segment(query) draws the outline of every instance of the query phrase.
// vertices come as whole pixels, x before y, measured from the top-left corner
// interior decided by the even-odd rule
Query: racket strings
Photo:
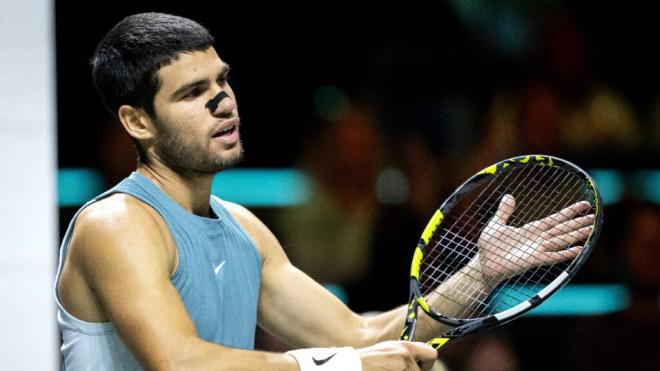
[[[547,270],[545,273],[547,274]],[[523,219],[525,219],[524,217]]]
[[[554,210],[561,209],[566,206],[588,198],[584,191],[584,182],[573,173],[563,170],[564,177],[554,182],[564,185],[561,189],[557,188],[553,183],[549,188],[551,192],[543,192],[538,196],[540,200],[538,202],[541,206],[537,214],[532,216],[530,211],[520,218],[519,223],[526,223],[548,214]],[[530,283],[532,277],[537,273],[543,271],[542,276],[534,283],[545,282],[544,278],[551,272],[553,273],[549,280],[553,279],[564,270],[570,264],[570,260],[547,266],[538,266],[518,276],[515,283],[520,283],[523,278],[527,277],[526,281],[521,283],[524,285]],[[537,235],[534,243],[540,244],[544,240],[543,236],[544,228],[533,226]],[[560,235],[556,237],[564,242],[566,248],[572,244],[563,237],[566,235]],[[512,218],[512,224],[517,224],[515,212]],[[546,196],[551,193],[558,197],[554,198]],[[561,267],[558,269],[554,268]]]
[[[454,223],[448,228],[443,229],[448,231],[452,229],[457,226],[458,221],[465,220],[467,219],[468,222],[474,219],[474,216],[481,216],[478,211],[483,210],[484,201],[482,201],[474,214],[466,218],[466,215],[470,209],[470,207],[465,207],[463,213],[455,219]],[[482,189],[481,193],[477,196],[475,201],[469,206],[471,206],[476,203],[476,199],[478,201],[495,181],[497,177],[491,177],[489,183]],[[480,223],[483,225],[474,224],[473,227],[468,230],[463,229],[463,234],[471,234],[476,227],[480,230],[485,227],[485,223]],[[431,267],[436,265],[436,258],[427,265]],[[434,249],[443,241],[438,241],[433,248]],[[507,179],[511,174],[511,171],[506,174]],[[471,252],[476,253],[476,250],[470,248]],[[462,236],[459,234],[454,232],[454,236]],[[493,193],[496,191],[494,189],[489,193]],[[501,183],[496,185],[496,187],[501,186]],[[518,172],[516,176],[520,176],[520,172]],[[473,246],[477,246],[475,241]],[[490,196],[487,194],[486,199]],[[473,256],[469,256],[470,260]],[[446,225],[449,220],[445,222]],[[468,256],[465,253],[464,256]],[[451,242],[456,242],[452,240]]]
[[[452,233],[455,239],[456,238],[457,238],[465,240],[465,238],[461,235],[457,233]],[[478,225],[479,229],[480,229],[486,225],[482,221],[481,225],[476,224],[473,226],[477,227]],[[440,241],[437,241],[436,245],[442,244],[443,240],[438,240]],[[483,219],[484,219],[483,214],[479,215],[478,213],[475,214],[479,216]],[[476,241],[472,244],[477,247],[477,245]],[[429,265],[433,267],[433,262]],[[454,238],[453,240],[452,238],[452,242],[455,242]],[[515,216],[513,216],[512,219],[515,219]],[[473,219],[474,215],[470,217]],[[468,242],[472,243],[472,240]],[[465,254],[462,255],[467,257]],[[509,224],[513,224],[515,223],[511,223]],[[444,230],[448,231],[447,229]]]
[[[479,211],[483,210],[483,206],[485,203],[485,201],[481,201],[476,209],[475,213],[467,218],[466,219],[466,214],[470,211],[471,207],[465,207],[461,215],[457,217],[452,225],[449,229],[453,229],[457,225],[458,221],[465,220],[468,222],[473,220],[475,215],[478,215]],[[482,198],[485,192],[488,191],[490,186],[495,183],[496,177],[491,177],[490,181],[486,187],[484,187],[480,193],[472,203],[470,206],[472,206],[477,203],[476,201]],[[497,187],[501,187],[503,182],[505,182],[512,172],[507,172],[504,180],[500,183],[496,184],[496,189],[492,190],[485,196],[486,200],[490,199],[490,194],[495,193]],[[467,231],[463,230],[464,233],[470,233],[474,231],[475,227],[479,227],[479,230],[483,227],[476,224],[471,229]],[[518,178],[520,175],[520,171],[517,174]],[[492,210],[487,210],[488,213]]]
[[[456,297],[457,295],[461,300],[465,300],[461,296],[469,295],[481,297],[485,297],[488,296],[488,291],[491,291],[483,288],[485,286],[476,285],[473,287],[466,287],[464,285],[458,288],[452,290],[455,291],[446,295],[450,295],[447,299],[451,299],[452,296]],[[477,298],[479,306],[475,307],[477,312],[483,309],[479,308],[485,308],[486,302],[480,301]],[[510,295],[505,295],[514,303],[521,301],[519,297],[514,296]],[[465,317],[465,312],[460,316]],[[531,294],[527,293],[527,297],[531,296]],[[521,288],[530,291],[524,287]],[[504,296],[500,295],[500,299]],[[547,274],[547,270],[544,275]],[[543,278],[539,279],[543,281]],[[475,289],[476,286],[479,289]],[[450,274],[445,274],[446,276]],[[460,292],[460,294],[457,293]]]
[[[516,226],[516,219],[518,219],[522,222],[522,224],[530,220],[536,219],[548,213],[548,209],[552,209],[551,204],[545,203],[541,204],[547,206],[536,215],[531,216],[527,215],[518,214],[517,218],[515,214],[511,217],[511,224]],[[557,265],[551,265],[553,266],[538,267],[533,271],[531,271],[535,273],[539,271],[543,271],[543,276],[546,276],[548,273],[553,271]],[[568,200],[564,201],[560,200],[557,204],[567,204],[570,202]],[[554,274],[555,276],[565,269],[561,268]],[[565,189],[561,191],[565,194],[571,194]],[[511,236],[515,239],[520,239],[520,236]],[[524,205],[524,198],[519,198]],[[525,275],[522,275],[518,278],[525,277]],[[528,274],[527,277],[534,277]],[[539,278],[542,282],[543,277]],[[557,182],[562,183],[561,180]],[[566,262],[563,264],[567,266]]]
[[[572,259],[549,265],[537,266],[507,280],[502,285],[502,289],[490,298],[491,305],[494,311],[500,311],[514,306],[538,293],[543,287],[551,282],[560,274],[566,270],[573,260]],[[556,181],[564,186],[560,188],[550,187],[551,192],[544,192],[539,195],[539,204],[544,205],[536,215],[522,215],[519,220],[523,223],[534,220],[555,210],[561,209],[568,205],[573,204],[581,200],[589,199],[588,194],[584,192],[583,181],[573,175],[573,179],[565,181]],[[538,244],[542,243],[544,239],[542,235],[548,226],[535,227],[537,235],[533,243]],[[574,244],[565,238],[565,234],[554,237],[563,241],[564,250]],[[516,215],[512,215],[512,224],[517,224]],[[572,173],[565,171],[564,178],[571,177]],[[554,199],[546,195],[550,193],[554,194],[558,197]]]
[[[449,300],[457,304],[459,308],[463,307],[465,308],[459,317],[466,317],[466,312],[474,310],[478,312],[486,304],[479,298],[487,296],[488,293],[483,289],[487,284],[481,280],[481,277],[477,278],[470,274],[469,275],[472,279],[480,282],[483,284],[473,287],[465,287],[465,284],[458,288],[450,287],[452,296],[442,295],[444,300]],[[476,241],[470,241],[466,247],[470,255],[458,253],[465,258],[464,262],[471,260],[478,250],[478,245]],[[452,299],[457,297],[461,299],[465,297],[468,293],[472,296],[468,298],[478,305],[462,305],[459,301]],[[463,212],[454,222],[448,230],[444,228],[444,231],[448,232],[457,225],[458,221],[466,218],[466,214],[470,208],[468,207]],[[439,284],[439,280],[432,280],[429,284],[421,286],[426,286],[423,291],[427,293],[427,289],[433,289]],[[484,188],[476,199],[479,200],[495,181],[495,177],[493,177],[487,186]],[[458,270],[458,266],[454,269],[447,269],[444,273],[445,278],[453,275]],[[482,221],[481,226],[477,223],[473,224],[468,232],[472,232],[476,227],[480,231],[486,226]],[[452,233],[451,243],[456,243],[456,236],[460,239],[465,240],[459,233]],[[428,264],[428,267],[435,267],[436,261],[441,255],[437,255],[432,262]],[[436,249],[443,242],[441,238],[432,249]],[[468,222],[474,220],[474,214],[467,218]],[[484,202],[482,200],[478,209],[483,209]],[[471,272],[475,270],[470,269],[469,273],[476,273],[479,277],[481,272]],[[497,184],[496,189],[501,188],[501,184]],[[512,174],[507,172],[506,179]],[[520,177],[520,172],[518,172],[516,177]],[[495,193],[494,190],[488,193]],[[473,201],[472,204],[478,203]],[[429,281],[423,280],[427,283]],[[488,199],[488,195],[485,197]],[[451,246],[449,243],[447,246]],[[458,250],[452,250],[455,252]]]
[[[468,206],[454,219],[446,220],[433,238],[425,254],[420,277],[421,288],[424,294],[439,294],[432,291],[441,283],[445,281],[474,258],[478,251],[478,241],[479,235],[487,225],[504,194],[513,194],[518,206],[509,219],[508,225],[519,228],[526,224],[544,217],[554,211],[581,200],[591,201],[590,192],[585,192],[584,181],[569,171],[556,167],[534,165],[516,168],[492,177]],[[565,270],[571,261],[565,261],[554,264],[536,267],[504,281],[509,290],[501,290],[494,296],[500,301],[509,301],[513,305],[530,297],[529,284],[537,285],[544,282],[550,282]],[[480,316],[493,304],[485,298],[489,295],[483,287],[487,283],[482,281],[481,285],[452,287],[449,294],[441,295],[443,299],[452,301],[462,307],[465,299],[472,300],[476,303],[465,310],[460,315],[470,314]],[[476,281],[481,281],[481,272],[470,268],[462,271]],[[540,235],[547,226],[538,226],[538,235],[531,243],[540,243],[542,239]],[[523,236],[518,233],[513,238],[523,243]],[[438,268],[440,259],[448,268]],[[530,258],[533,251],[522,251]],[[491,263],[502,265],[497,260]],[[524,208],[520,205],[532,205]],[[558,235],[561,241],[564,235]],[[521,288],[516,291],[516,285]]]
[[[537,214],[533,214],[529,211],[525,213],[519,213],[517,218],[515,211],[510,220],[510,225],[521,225],[539,218],[555,210],[559,209],[576,202],[574,195],[577,187],[579,188],[580,183],[576,181],[570,189],[571,192],[564,187],[561,192],[556,192],[560,199],[547,197],[548,192],[542,192],[538,197],[546,199],[537,202],[542,205]],[[538,266],[526,272],[534,271],[534,273],[543,270],[545,275],[554,269],[557,270],[555,276],[564,271],[564,268],[555,269],[557,266],[567,266],[566,262],[561,262],[556,264],[545,266]],[[534,243],[539,244],[543,241],[542,233],[544,232],[542,227],[535,227],[537,234]],[[564,170],[564,178],[557,179],[554,183],[564,184],[564,186],[571,183],[563,180],[573,174]],[[527,204],[532,196],[531,194],[523,194],[521,200],[521,204]],[[514,238],[521,243],[521,235],[517,234]],[[563,195],[567,195],[571,194],[574,196],[564,199]],[[552,183],[551,190],[556,189]],[[525,274],[516,276],[522,278]],[[527,256],[532,256],[528,252]],[[528,209],[518,209],[521,210],[530,210]]]

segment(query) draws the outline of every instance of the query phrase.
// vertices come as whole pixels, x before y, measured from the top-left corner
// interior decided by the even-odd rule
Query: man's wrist
[[[485,286],[488,290],[492,290],[500,284],[501,278],[497,277],[493,277],[486,275],[483,271],[481,256],[479,252],[478,252],[466,266],[466,270],[464,273],[471,278],[479,282]]]
[[[296,360],[301,371],[362,371],[362,367],[361,360],[357,351],[351,347],[343,347],[339,348],[309,348],[293,350],[285,354],[292,356]]]

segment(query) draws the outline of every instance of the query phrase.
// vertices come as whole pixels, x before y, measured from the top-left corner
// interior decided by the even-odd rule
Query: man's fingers
[[[415,360],[417,361],[420,366],[422,370],[428,370],[432,367],[434,362],[437,357],[437,351],[430,346],[424,343],[420,342],[407,342],[406,346]]]
[[[584,227],[591,226],[593,223],[595,216],[592,214],[580,217],[561,223],[557,225],[543,233],[542,234],[542,238],[547,239],[563,235]]]
[[[508,220],[515,209],[515,199],[509,194],[503,195],[503,197],[499,205],[495,215],[493,219],[498,224],[506,225]]]
[[[594,227],[588,226],[590,227],[584,227],[562,235],[554,237],[550,239],[543,242],[542,245],[546,250],[555,251],[566,247],[572,244],[577,242],[584,241],[590,234]]]
[[[436,360],[433,365],[431,369],[431,371],[448,371],[448,369],[445,365],[444,363],[439,360]]]
[[[577,215],[584,214],[591,208],[591,204],[585,200],[574,204],[554,214],[529,224],[531,230],[537,233],[549,230],[562,223],[573,219]]]
[[[418,365],[421,371],[435,371],[434,366],[436,362],[435,358],[434,360],[426,361],[420,361],[419,360]]]
[[[573,258],[577,256],[582,250],[582,246],[576,246],[568,249],[554,252],[547,253],[543,253],[539,258],[543,265],[549,265],[554,264],[568,260]]]
[[[437,356],[437,351],[427,344],[419,342],[397,341],[386,341],[364,348],[358,349],[362,363],[364,371],[389,370],[417,370],[430,371]]]

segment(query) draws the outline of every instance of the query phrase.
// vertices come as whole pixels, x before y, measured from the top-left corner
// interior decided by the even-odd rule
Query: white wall
[[[52,289],[57,247],[56,162],[56,133],[54,27],[54,3],[50,0],[1,0],[0,5],[0,370],[47,370],[58,369],[57,337]]]

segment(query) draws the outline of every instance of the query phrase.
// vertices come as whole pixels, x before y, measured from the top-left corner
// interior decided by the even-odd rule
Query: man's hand
[[[487,282],[498,282],[521,273],[535,266],[550,265],[573,258],[581,252],[582,246],[566,247],[587,238],[591,234],[594,215],[584,215],[592,206],[587,202],[579,202],[545,218],[529,223],[519,228],[507,225],[508,220],[514,211],[515,207],[515,201],[513,197],[507,194],[502,199],[495,215],[489,222],[479,238],[479,261],[481,268],[481,272]]]
[[[389,370],[394,371],[406,371],[410,370],[431,371],[437,356],[437,351],[424,343],[399,341],[386,341],[364,348],[358,350],[363,366],[363,371]]]

